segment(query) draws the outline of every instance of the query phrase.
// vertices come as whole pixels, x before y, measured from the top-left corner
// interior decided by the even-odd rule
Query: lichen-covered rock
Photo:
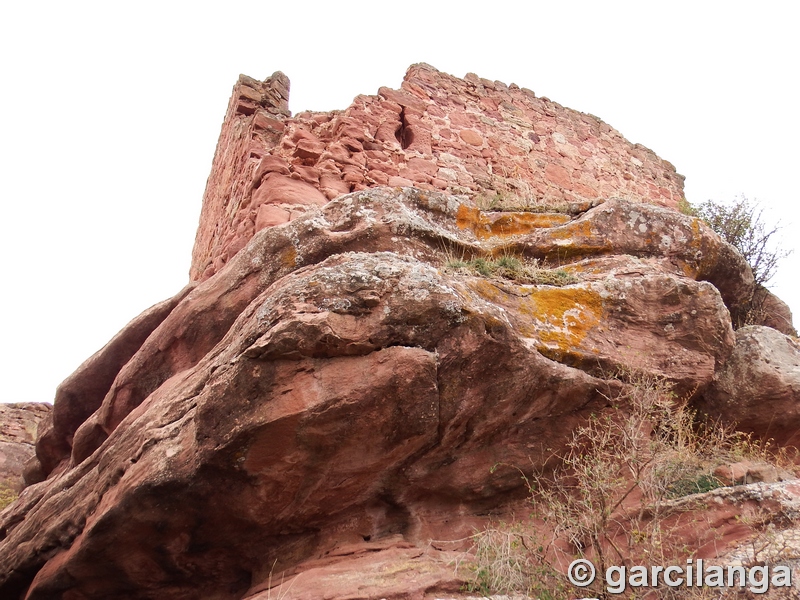
[[[749,329],[734,336],[731,317],[737,321],[752,307],[754,276],[741,256],[700,221],[669,209],[682,197],[682,179],[671,166],[593,117],[565,109],[528,91],[469,75],[461,80],[415,64],[400,89],[357,98],[347,111],[288,114],[288,79],[278,72],[262,83],[242,76],[233,91],[207,187],[190,273],[194,283],[134,320],[58,388],[53,413],[42,424],[26,476],[29,485],[0,517],[0,597],[46,599],[429,598],[432,593],[456,597],[465,575],[447,563],[489,515],[508,516],[524,510],[528,489],[518,469],[547,468],[589,416],[624,401],[628,378],[663,377],[684,397],[706,402],[705,408],[731,419],[741,406],[728,400],[748,388],[736,378],[744,373],[765,407],[770,400],[788,415],[777,432],[790,442],[797,431],[790,352],[771,364],[770,348],[758,348],[750,359],[757,366],[751,374],[741,364]],[[507,267],[483,276],[463,264],[504,260]],[[747,397],[737,399],[755,413],[753,431],[775,433]],[[701,541],[710,528],[687,527],[687,540]],[[502,201],[505,212],[484,210]],[[527,261],[524,278],[513,267]]]
[[[285,571],[342,545],[401,534],[405,543],[464,538],[489,506],[502,513],[524,498],[526,488],[513,469],[492,470],[494,464],[542,465],[590,413],[600,410],[625,386],[608,374],[633,371],[664,376],[688,391],[705,388],[734,344],[729,314],[713,279],[729,261],[730,247],[690,218],[643,204],[613,200],[566,219],[538,222],[514,235],[476,229],[463,199],[434,192],[378,188],[344,196],[281,226],[262,229],[220,272],[136,321],[118,339],[135,339],[134,332],[149,330],[126,362],[107,349],[87,364],[118,370],[100,403],[61,393],[57,412],[71,416],[98,406],[64,441],[72,450],[44,482],[30,486],[0,521],[0,590],[13,595],[29,587],[28,599],[49,598],[69,592],[91,598],[183,598],[202,588],[207,597],[239,598],[262,589],[271,571]],[[448,255],[490,256],[505,252],[550,261],[555,247],[566,249],[559,263],[577,282],[561,287],[484,278],[447,267]],[[630,222],[632,211],[648,227],[624,242],[621,232],[603,229]],[[92,389],[94,368],[84,367],[61,390]],[[749,272],[727,271],[727,286],[748,285]],[[598,251],[593,240],[604,236],[620,244]]]

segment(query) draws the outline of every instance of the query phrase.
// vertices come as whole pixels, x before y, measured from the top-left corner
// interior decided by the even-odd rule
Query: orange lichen
[[[467,281],[468,286],[484,298],[495,304],[505,304],[507,299],[511,296],[503,292],[495,285],[486,279],[480,278],[474,278]]]
[[[459,208],[456,218],[457,226],[462,229],[471,229],[479,239],[484,239],[501,236],[502,237],[529,233],[534,229],[556,227],[570,221],[569,215],[558,213],[505,212],[484,212],[472,207],[462,204]]]
[[[288,268],[293,269],[297,266],[296,262],[297,258],[297,253],[295,247],[290,245],[280,255],[280,261],[282,266]]]
[[[481,279],[473,279],[467,283],[471,289],[492,303],[503,307],[514,325],[523,336],[538,339],[537,348],[545,355],[554,358],[574,354],[590,331],[601,322],[603,314],[603,300],[599,293],[590,288],[578,287],[558,287],[540,286],[533,290],[517,285],[518,293],[509,293],[488,281]]]
[[[522,300],[520,308],[536,319],[535,326],[542,345],[552,350],[567,352],[578,347],[591,329],[599,323],[603,312],[602,298],[594,290],[582,288],[542,288]]]
[[[595,232],[592,222],[588,220],[578,220],[547,232],[552,244],[543,257],[551,261],[560,261],[589,256],[614,253],[614,249],[607,236]]]
[[[580,237],[587,240],[596,237],[592,227],[592,223],[587,219],[572,222],[551,232],[550,235],[553,239],[561,240],[562,239],[573,239]]]
[[[698,259],[688,261],[694,263],[695,271],[694,278],[702,278],[706,272],[713,269],[719,259],[719,253],[720,247],[718,244],[708,243],[709,238],[704,233],[701,227],[701,220],[693,217],[691,226],[693,235],[688,244],[689,248],[693,250]]]

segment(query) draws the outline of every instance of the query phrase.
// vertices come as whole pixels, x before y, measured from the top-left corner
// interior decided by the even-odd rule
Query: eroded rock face
[[[41,477],[40,473],[48,474],[66,467],[74,442],[75,431],[98,409],[120,370],[132,357],[160,323],[193,286],[189,285],[175,296],[148,309],[132,321],[103,348],[87,360],[56,389],[53,411],[40,426],[37,443],[36,460],[39,464],[26,476],[27,483],[37,483]],[[101,443],[105,436],[98,431],[97,443]]]
[[[786,335],[797,337],[797,332],[793,324],[793,319],[791,310],[787,304],[767,289],[762,287],[757,287],[755,291],[751,302],[752,312],[755,322],[750,324],[762,325],[773,328]]]
[[[207,188],[192,264],[193,283],[133,321],[59,387],[52,416],[42,424],[21,497],[0,516],[0,597],[29,599],[343,598],[418,598],[457,593],[465,576],[449,564],[470,534],[490,517],[523,512],[528,490],[517,469],[542,468],[567,443],[576,427],[624,396],[627,375],[665,377],[682,393],[713,402],[744,345],[730,324],[752,305],[753,275],[742,257],[701,222],[670,209],[682,195],[682,178],[649,150],[630,144],[599,119],[563,108],[526,90],[468,76],[463,81],[418,64],[410,69],[400,90],[381,89],[377,96],[359,96],[345,112],[288,114],[288,80],[279,72],[262,83],[242,76],[234,89]],[[449,265],[453,261],[504,257],[530,261],[566,276],[564,287],[487,277]],[[545,203],[559,212],[486,212],[485,205],[497,191],[517,202]],[[792,381],[759,366],[762,381],[792,387]],[[723,401],[708,408],[736,413]],[[783,430],[798,426],[793,412]]]
[[[699,405],[708,413],[722,416],[727,422],[736,424],[743,429],[774,440],[780,444],[800,447],[800,345],[797,340],[769,327],[749,326],[737,330],[735,346],[723,369],[718,372]]]
[[[261,228],[287,222],[339,195],[380,185],[413,186],[424,189],[483,196],[488,204],[499,194],[516,202],[582,202],[618,196],[674,208],[683,196],[683,177],[669,164],[641,145],[629,143],[615,130],[596,117],[570,110],[517,86],[488,81],[471,74],[460,80],[421,63],[410,67],[399,90],[382,87],[375,96],[358,96],[347,110],[327,113],[304,112],[291,117],[288,111],[289,80],[280,72],[261,82],[242,76],[234,87],[207,186],[192,262],[191,279],[204,279],[220,269]]]
[[[467,537],[479,515],[508,509],[527,494],[514,469],[492,470],[495,464],[540,465],[588,414],[603,409],[624,385],[607,375],[627,368],[664,376],[687,389],[704,389],[733,345],[730,316],[713,278],[733,290],[753,284],[747,269],[731,270],[737,255],[698,221],[651,205],[614,200],[565,219],[558,215],[529,222],[524,213],[506,216],[516,223],[513,236],[457,197],[411,189],[377,188],[339,198],[284,225],[262,229],[220,272],[157,310],[151,332],[119,370],[98,407],[75,429],[70,456],[44,482],[28,488],[2,519],[0,590],[34,599],[81,593],[86,598],[183,598],[202,588],[208,598],[237,598],[260,593],[271,572],[281,572],[347,544],[401,535],[407,544]],[[560,267],[579,279],[565,288],[494,280],[447,269],[447,255],[482,256],[506,253],[552,261],[561,247]],[[89,385],[76,373],[68,389]]]
[[[0,505],[3,505],[3,494],[7,495],[9,499],[24,488],[23,475],[26,465],[35,455],[34,445],[38,426],[51,413],[52,405],[45,403],[28,402],[20,403],[0,404]]]

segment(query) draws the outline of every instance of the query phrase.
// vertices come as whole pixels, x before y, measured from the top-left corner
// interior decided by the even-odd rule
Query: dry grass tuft
[[[513,281],[522,284],[561,286],[577,283],[578,279],[575,275],[563,269],[549,269],[540,267],[538,261],[525,261],[510,255],[497,258],[476,258],[467,260],[450,257],[445,266],[449,270],[488,277],[496,277]]]

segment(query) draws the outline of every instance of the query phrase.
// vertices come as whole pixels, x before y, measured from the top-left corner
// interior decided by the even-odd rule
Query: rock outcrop
[[[781,445],[800,447],[800,344],[797,339],[783,334],[772,328],[760,326],[747,326],[736,331],[736,343],[723,368],[716,373],[712,384],[699,405],[709,414],[721,416],[727,422],[737,424],[746,430],[765,438],[771,438]]]
[[[681,195],[681,177],[648,150],[630,144],[595,118],[566,110],[529,92],[470,77],[462,81],[416,65],[399,91],[383,90],[340,113],[287,116],[288,80],[278,73],[263,83],[243,77],[235,87],[206,193],[189,287],[136,319],[59,387],[52,418],[40,432],[30,485],[0,517],[0,596],[12,598],[250,598],[417,598],[458,591],[465,574],[449,565],[476,526],[524,507],[528,489],[515,468],[545,468],[585,419],[625,397],[628,377],[647,375],[666,379],[685,397],[711,398],[739,345],[730,316],[748,306],[755,286],[745,259],[698,220],[670,209]],[[482,194],[514,187],[536,196],[536,210],[481,211]],[[503,259],[532,266],[526,278],[516,278],[512,266],[492,278],[462,265]],[[797,429],[800,418],[791,414],[784,427]]]
[[[717,286],[693,278],[724,272],[731,289],[752,284],[748,270],[728,271],[736,255],[718,238],[691,218],[651,205],[612,200],[566,222],[511,236],[484,231],[480,214],[450,195],[380,188],[344,196],[283,226],[260,230],[221,272],[187,292],[120,370],[99,408],[76,430],[70,459],[52,479],[28,489],[5,517],[0,561],[9,568],[5,585],[18,590],[30,584],[29,598],[46,597],[72,590],[87,595],[146,597],[158,588],[162,597],[181,597],[200,586],[219,597],[240,597],[263,584],[272,568],[281,570],[343,544],[400,534],[410,543],[465,537],[470,519],[452,519],[499,509],[525,492],[516,473],[491,471],[496,462],[521,465],[540,460],[566,440],[580,419],[606,405],[620,384],[603,376],[626,368],[665,376],[687,389],[705,388],[734,341],[730,317]],[[561,247],[570,258],[559,267],[576,275],[578,283],[562,287],[520,284],[447,271],[446,253],[482,256],[498,250],[552,261]],[[602,240],[622,238],[621,228],[630,229],[617,251]],[[91,580],[75,581],[74,572],[92,570]],[[36,572],[32,583],[19,575]],[[149,564],[145,574],[134,565]]]
[[[753,317],[753,322],[747,324],[761,325],[772,328],[782,333],[790,336],[797,337],[797,332],[793,324],[793,319],[791,311],[788,305],[767,289],[758,285],[751,300],[751,309],[750,313]]]
[[[0,508],[4,507],[7,502],[24,488],[23,474],[26,464],[33,458],[35,453],[34,444],[36,440],[37,429],[41,421],[49,415],[52,409],[52,405],[44,403],[29,402],[21,403],[0,404]]]

